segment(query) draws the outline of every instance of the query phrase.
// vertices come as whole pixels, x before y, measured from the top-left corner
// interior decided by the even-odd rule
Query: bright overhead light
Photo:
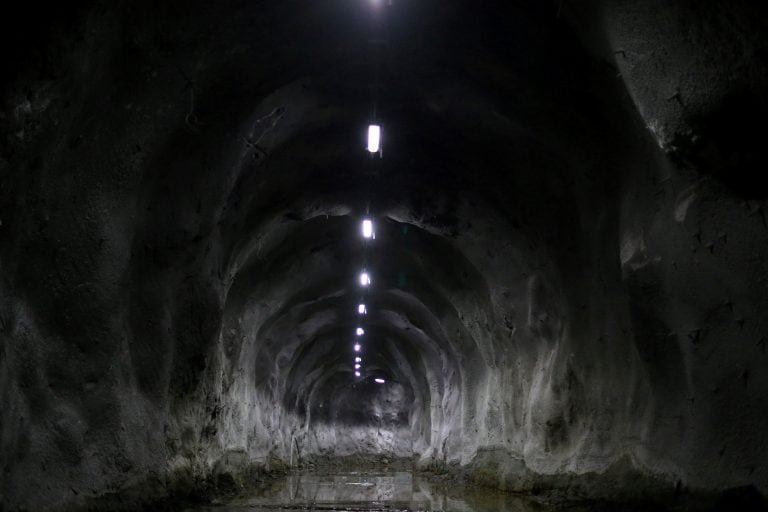
[[[360,284],[363,286],[367,286],[371,284],[371,280],[369,274],[366,272],[362,272],[360,275]]]
[[[365,332],[363,328],[359,327],[356,330],[356,332],[357,336],[361,336],[364,335]]]
[[[361,345],[359,344],[355,344],[354,347],[354,351],[356,352],[360,352],[361,348]]]
[[[385,382],[385,380],[381,378],[375,378],[374,381],[379,384],[384,384]]]
[[[360,304],[358,307],[358,313],[362,315],[368,314],[367,313],[366,304]]]
[[[371,220],[365,219],[367,220],[363,220],[362,225],[362,233],[364,238],[369,239],[374,238],[373,228],[373,224]]]
[[[360,364],[355,364],[355,369],[358,370],[362,367],[361,366]]]
[[[361,375],[359,371],[355,371],[355,375],[356,377],[360,377],[360,375]]]
[[[367,150],[371,153],[376,153],[380,151],[381,139],[381,126],[373,124],[369,126],[368,133],[368,145]]]
[[[362,361],[361,357],[355,357],[355,361],[356,363],[360,363]]]

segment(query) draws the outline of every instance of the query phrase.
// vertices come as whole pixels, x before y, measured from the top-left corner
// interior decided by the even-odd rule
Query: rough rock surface
[[[506,2],[503,7],[465,1],[396,1],[388,8],[379,113],[385,127],[385,159],[369,159],[361,148],[371,106],[371,38],[383,30],[365,1],[189,2],[81,2],[45,12],[33,2],[2,21],[7,68],[0,95],[0,509],[59,509],[132,492],[161,497],[184,481],[327,458],[356,456],[415,457],[422,466],[460,467],[507,489],[531,490],[544,485],[601,496],[685,487],[713,491],[748,485],[768,494],[768,225],[762,172],[766,169],[767,9],[751,2],[664,1]],[[351,376],[350,348],[359,293],[355,277],[365,256],[373,275],[366,374],[357,384]],[[378,228],[373,250],[365,250],[358,234],[358,220],[370,208]]]

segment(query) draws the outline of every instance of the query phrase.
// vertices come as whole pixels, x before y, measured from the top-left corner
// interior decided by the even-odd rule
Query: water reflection
[[[437,483],[408,472],[392,472],[388,473],[350,473],[326,475],[314,474],[296,474],[274,482],[270,488],[257,494],[242,497],[220,505],[194,510],[224,512],[228,511],[257,510],[263,511],[292,510],[415,511],[486,512],[496,511],[513,512],[544,512],[546,508],[516,497],[490,491],[462,489],[447,484]]]

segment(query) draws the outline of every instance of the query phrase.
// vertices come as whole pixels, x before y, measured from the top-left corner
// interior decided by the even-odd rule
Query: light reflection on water
[[[538,504],[529,502],[517,497],[489,491],[460,489],[447,484],[435,483],[409,472],[392,472],[388,473],[350,473],[323,475],[319,474],[296,474],[277,480],[267,489],[252,495],[243,496],[222,504],[195,509],[195,511],[208,511],[231,512],[249,510],[269,511],[288,510],[410,511],[483,512],[543,512],[547,510]]]

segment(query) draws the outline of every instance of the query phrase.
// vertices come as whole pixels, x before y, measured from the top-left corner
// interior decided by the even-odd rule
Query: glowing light
[[[355,360],[356,363],[360,363],[362,361],[361,357],[356,357]]]
[[[364,335],[365,332],[363,328],[359,327],[356,330],[356,332],[357,336],[361,336]]]
[[[356,352],[360,352],[361,348],[361,345],[359,344],[355,344],[354,347],[354,351]]]
[[[373,225],[372,221],[367,219],[363,220],[362,227],[362,233],[364,238],[369,239],[374,238]]]
[[[355,375],[356,377],[360,377],[360,375],[361,375],[359,371],[355,371]]]
[[[376,153],[380,151],[381,139],[381,127],[378,125],[370,125],[368,131],[368,145],[367,150],[371,153]]]
[[[361,366],[360,364],[355,364],[355,369],[358,370],[362,367]]]
[[[367,313],[366,304],[360,304],[358,307],[358,313],[362,315],[368,314]]]
[[[378,378],[374,379],[374,381],[379,384],[384,384],[385,382],[385,380],[381,378]]]
[[[371,284],[371,280],[369,274],[366,272],[362,272],[360,275],[360,284],[363,286],[367,286]]]

